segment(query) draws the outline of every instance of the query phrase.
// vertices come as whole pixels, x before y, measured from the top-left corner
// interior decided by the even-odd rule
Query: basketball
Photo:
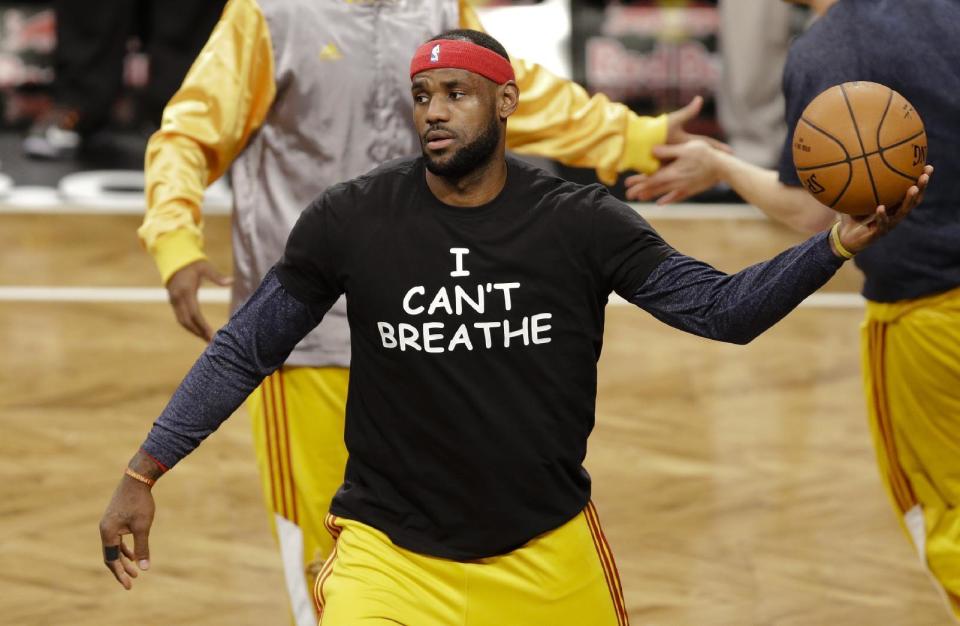
[[[871,214],[878,205],[884,205],[891,213],[895,211],[907,191],[921,174],[926,163],[927,139],[922,121],[912,105],[899,93],[884,85],[871,82],[859,81],[840,84],[823,91],[805,108],[795,128],[792,146],[794,164],[802,185],[821,203],[839,212],[855,215]]]

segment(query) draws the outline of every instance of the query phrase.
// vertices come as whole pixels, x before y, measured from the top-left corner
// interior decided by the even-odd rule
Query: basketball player
[[[205,277],[221,285],[228,283],[206,259],[202,243],[201,201],[204,187],[230,169],[234,191],[234,308],[246,300],[283,251],[283,244],[303,207],[330,185],[355,177],[390,159],[416,154],[419,145],[412,125],[406,72],[410,55],[422,41],[434,33],[460,26],[480,28],[470,5],[454,0],[311,2],[304,0],[232,0],[200,56],[165,112],[162,129],[151,140],[146,157],[147,213],[139,235],[156,261],[178,320],[185,328],[208,341],[212,333],[197,304],[197,288]],[[304,569],[323,562],[333,543],[322,522],[343,475],[346,453],[341,440],[351,347],[342,300],[293,352],[283,368],[267,380],[250,401],[258,463],[272,523],[281,545],[288,593],[299,624],[315,623],[308,588],[317,571],[304,575]],[[649,152],[654,144],[686,140],[683,123],[697,114],[699,99],[683,110],[656,118],[640,117],[600,95],[591,98],[576,84],[556,78],[537,65],[514,61],[517,83],[529,95],[514,116],[506,141],[511,150],[550,157],[573,165],[595,167],[601,178],[611,183],[621,170],[651,171],[658,165]]]
[[[930,188],[923,206],[909,217],[891,237],[855,258],[865,277],[863,295],[868,301],[862,332],[863,370],[870,423],[882,475],[899,519],[924,562],[942,588],[955,617],[960,617],[960,264],[960,116],[956,116],[956,94],[960,92],[960,5],[953,0],[918,0],[907,3],[897,0],[812,0],[807,3],[820,18],[792,46],[784,72],[787,124],[792,131],[806,105],[824,89],[847,81],[862,80],[885,84],[909,99],[925,123],[931,156],[940,171],[937,184]],[[702,144],[656,148],[656,156],[675,160],[653,176],[628,179],[628,197],[644,199],[662,195],[660,202],[677,201],[724,180],[747,201],[799,231],[814,232],[827,226],[837,216],[800,187],[788,137],[783,148],[778,172],[754,167]]]
[[[594,417],[596,377],[606,299],[613,290],[673,327],[710,338],[744,344],[780,319],[831,277],[844,261],[843,252],[862,250],[908,214],[928,181],[924,173],[895,217],[878,207],[870,224],[845,216],[832,239],[824,232],[772,259],[729,276],[675,251],[633,210],[611,197],[603,186],[576,186],[505,155],[507,119],[521,106],[514,70],[500,43],[477,31],[453,31],[422,44],[410,64],[414,125],[420,137],[422,157],[395,160],[366,175],[329,188],[302,213],[287,243],[283,258],[213,340],[179,388],[132,460],[100,523],[106,566],[127,589],[137,572],[131,560],[145,560],[154,504],[149,486],[218,427],[346,293],[354,349],[346,421],[347,462],[345,480],[333,500],[327,526],[339,538],[314,588],[323,624],[329,626],[386,623],[429,625],[569,624],[603,626],[628,622],[616,571],[590,499],[590,478],[581,466]],[[122,545],[121,536],[133,532],[133,551]]]

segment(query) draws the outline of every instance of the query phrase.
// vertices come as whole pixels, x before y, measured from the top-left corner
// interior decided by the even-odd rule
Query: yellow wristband
[[[127,466],[124,473],[128,476],[151,487],[155,484],[156,481],[145,476],[140,474],[128,467]]]
[[[849,251],[842,245],[839,234],[839,230],[841,222],[837,221],[831,229],[830,237],[838,254],[845,259],[851,259],[854,257],[854,253]]]

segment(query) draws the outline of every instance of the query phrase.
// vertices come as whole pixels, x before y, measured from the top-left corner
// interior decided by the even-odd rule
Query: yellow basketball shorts
[[[894,303],[868,302],[865,321],[862,327],[862,361],[870,424],[881,474],[899,518],[925,566],[936,580],[955,616],[960,618],[960,288],[937,296]]]
[[[419,554],[394,545],[384,533],[357,521],[328,516],[328,527],[338,537],[334,551],[316,580],[314,593],[323,626],[372,626],[376,625],[437,626],[624,626],[629,624],[618,574],[592,502],[579,514],[560,527],[539,536],[508,554],[471,561],[455,561]]]
[[[348,370],[343,368],[283,367],[264,381],[248,400],[248,409],[252,417],[254,443],[264,496],[270,515],[271,523],[280,548],[286,585],[295,623],[299,626],[316,626],[317,617],[310,591],[319,569],[331,552],[334,542],[324,524],[333,495],[342,483],[347,455],[343,439],[348,377]]]

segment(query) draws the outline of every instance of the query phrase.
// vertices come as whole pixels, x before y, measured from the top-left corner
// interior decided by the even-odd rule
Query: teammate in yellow
[[[938,183],[930,187],[923,205],[888,238],[857,257],[856,262],[865,275],[866,318],[862,327],[863,371],[870,424],[882,476],[901,523],[941,589],[955,617],[960,618],[960,266],[960,116],[956,115],[955,95],[960,88],[960,4],[952,0],[805,0],[819,18],[791,47],[783,78],[788,128],[793,129],[806,105],[823,90],[846,81],[863,80],[885,84],[907,97],[925,122],[931,157],[939,169]],[[815,232],[836,219],[836,214],[818,202],[799,185],[788,136],[777,171],[759,168],[695,142],[679,148],[659,147],[658,156],[674,161],[652,176],[629,179],[628,196],[645,199],[662,196],[661,201],[680,200],[721,180],[770,216],[804,232]],[[908,45],[875,45],[878,41],[903,43]]]
[[[473,30],[453,30],[427,41],[415,53],[409,67],[414,126],[421,142],[421,156],[394,160],[362,176],[328,188],[302,212],[279,260],[196,362],[128,466],[100,525],[105,564],[127,589],[136,571],[131,559],[145,559],[154,506],[150,485],[214,431],[346,294],[353,350],[345,435],[349,456],[342,485],[331,503],[328,528],[339,537],[314,587],[323,625],[498,626],[508,624],[566,626],[624,626],[628,621],[616,569],[590,500],[591,480],[582,465],[595,416],[597,364],[602,346],[605,304],[613,291],[670,325],[712,339],[744,344],[775,323],[832,276],[845,260],[843,250],[861,251],[910,213],[929,177],[928,169],[895,217],[876,207],[869,221],[850,218],[769,260],[729,276],[672,249],[641,216],[597,185],[579,186],[505,155],[506,126],[523,101],[507,53],[491,36]],[[133,551],[123,546],[123,534],[134,534]]]
[[[412,50],[431,34],[459,26],[481,27],[470,5],[456,0],[365,1],[231,0],[203,51],[165,111],[161,130],[150,140],[146,157],[147,213],[139,236],[156,261],[179,323],[207,341],[212,334],[197,305],[196,290],[205,278],[222,285],[230,283],[204,257],[201,204],[204,188],[229,170],[234,193],[233,236],[233,306],[242,304],[282,252],[284,242],[304,206],[331,185],[363,173],[388,160],[417,153],[418,139],[412,127],[407,68]],[[295,350],[280,371],[268,378],[249,403],[264,491],[280,544],[289,595],[299,624],[314,621],[303,568],[323,562],[332,544],[322,522],[331,498],[344,475],[343,420],[350,359],[350,340],[342,300]],[[571,165],[595,167],[600,177],[611,183],[620,170],[650,171],[658,165],[649,152],[654,145],[687,140],[682,124],[697,114],[699,101],[667,116],[641,117],[599,95],[591,98],[578,85],[559,79],[537,65],[518,60],[512,63],[525,100],[512,118],[506,144],[517,152],[551,157]]]

